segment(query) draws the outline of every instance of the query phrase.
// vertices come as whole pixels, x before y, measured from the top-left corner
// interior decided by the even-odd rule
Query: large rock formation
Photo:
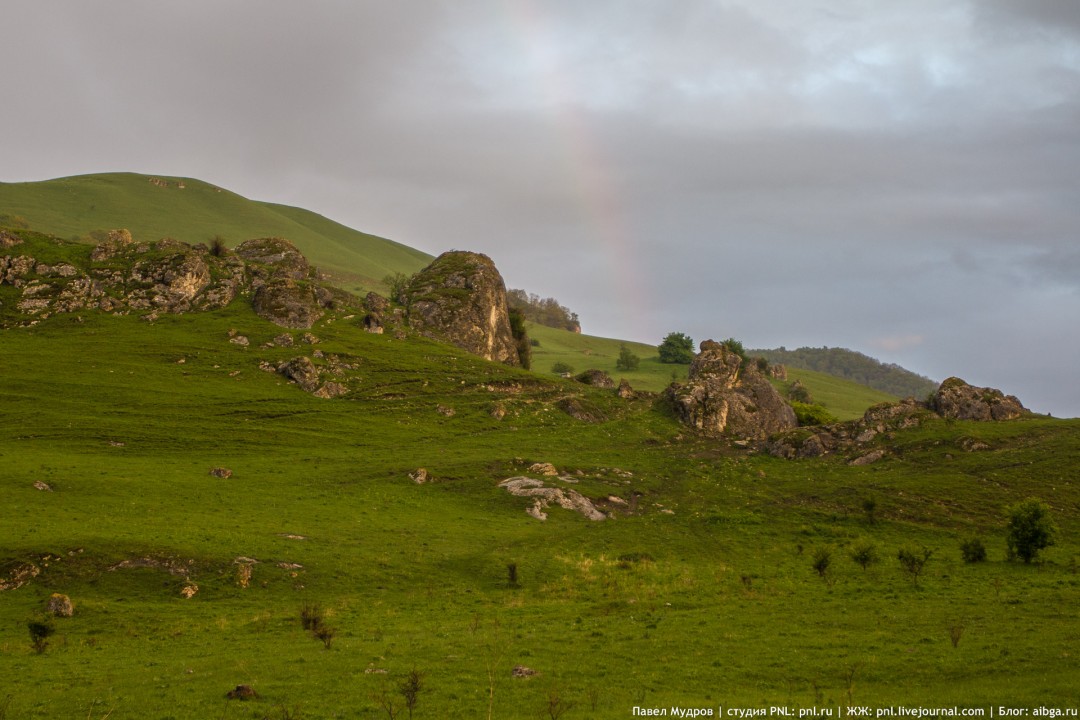
[[[326,299],[320,297],[314,284],[314,270],[306,259],[292,243],[282,238],[261,238],[247,241],[236,247],[235,254],[247,263],[252,277],[252,287],[255,291],[252,307],[258,315],[283,327],[302,329],[310,328],[323,314],[323,308],[327,303]]]
[[[505,285],[493,262],[483,254],[451,250],[441,255],[427,267],[415,275],[404,292],[410,326],[426,336],[449,342],[486,359],[516,366],[520,361],[509,319]]]
[[[951,377],[944,381],[930,399],[930,408],[943,417],[965,420],[1010,420],[1030,414],[1015,396],[1006,396],[999,390],[992,388],[975,387],[956,377]]]
[[[797,423],[794,412],[752,362],[743,365],[741,357],[721,344],[710,340],[701,343],[701,351],[691,364],[688,383],[683,385],[674,384],[665,392],[682,422],[710,435],[728,434],[743,438],[762,438],[774,433],[794,428]]]

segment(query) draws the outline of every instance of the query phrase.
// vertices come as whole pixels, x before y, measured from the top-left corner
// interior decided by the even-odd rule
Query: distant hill
[[[432,256],[394,241],[357,231],[308,210],[247,199],[230,191],[196,179],[124,173],[85,175],[28,183],[0,183],[0,216],[17,217],[35,230],[67,238],[85,238],[94,231],[126,227],[136,239],[153,241],[167,236],[189,243],[207,243],[219,235],[230,248],[247,239],[271,236],[283,237],[292,241],[311,262],[343,288],[355,292],[374,289],[383,290],[383,278],[394,273],[412,274],[431,262]]]
[[[776,349],[747,351],[751,355],[764,357],[771,363],[824,373],[852,381],[894,396],[922,399],[937,388],[937,383],[930,379],[912,372],[897,365],[884,363],[858,352],[842,348],[811,348],[806,346],[792,351],[783,347]]]

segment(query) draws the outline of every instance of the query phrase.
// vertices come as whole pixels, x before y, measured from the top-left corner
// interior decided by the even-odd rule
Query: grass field
[[[380,718],[409,670],[424,674],[415,718],[484,718],[508,718],[567,717],[627,718],[635,706],[841,708],[851,705],[1078,707],[1076,638],[1078,493],[1080,422],[1038,418],[997,424],[940,421],[895,435],[886,461],[852,468],[840,457],[788,462],[691,436],[652,399],[629,401],[552,376],[544,365],[576,354],[578,371],[615,358],[618,342],[535,329],[537,374],[494,365],[425,339],[369,335],[345,318],[320,322],[317,347],[261,348],[280,331],[238,302],[219,312],[162,317],[155,322],[90,313],[56,316],[34,327],[3,331],[0,391],[0,577],[28,561],[42,570],[29,584],[0,594],[0,718]],[[543,524],[524,513],[527,503],[496,485],[543,460],[579,482],[552,481],[607,504],[612,516],[601,523],[555,507]],[[1034,566],[1005,561],[1003,508],[1030,495],[1047,500],[1062,531],[1059,543]],[[342,356],[355,365],[347,397],[322,401],[257,366],[317,350]],[[27,629],[53,591],[71,595],[77,614],[60,620],[45,652],[34,652]],[[318,603],[335,634],[329,649],[300,626],[302,605]],[[900,546],[934,551],[916,586],[895,561]],[[964,565],[957,544],[971,533],[983,537],[991,553],[987,563]],[[595,424],[576,421],[554,406],[574,395],[606,418]],[[670,367],[650,367],[647,346],[633,347],[648,369],[631,383],[658,388],[670,380]],[[868,540],[881,560],[864,571],[848,557],[851,548]],[[251,684],[261,698],[244,702],[224,697],[236,684]],[[812,557],[830,549],[833,564],[824,579],[813,570]],[[251,338],[247,349],[227,342],[230,328]],[[418,486],[407,475],[421,466],[435,479]],[[535,669],[533,678],[510,677],[516,664]],[[980,453],[962,450],[972,437],[990,446]],[[208,474],[219,465],[234,471],[228,480]],[[508,583],[508,564],[517,566],[518,585]],[[828,391],[804,381],[824,403]]]

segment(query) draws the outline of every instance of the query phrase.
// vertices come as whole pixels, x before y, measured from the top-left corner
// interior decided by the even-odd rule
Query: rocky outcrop
[[[266,238],[244,242],[232,253],[211,250],[202,244],[192,245],[167,238],[151,243],[136,241],[127,230],[110,230],[106,239],[90,251],[88,260],[49,264],[36,261],[31,252],[41,241],[36,235],[26,242],[15,233],[5,247],[14,248],[0,258],[0,282],[22,290],[16,307],[30,323],[55,314],[95,309],[110,312],[146,311],[143,316],[152,321],[161,313],[179,313],[223,308],[242,294],[251,294],[253,307],[259,315],[283,327],[309,328],[330,308],[351,306],[355,300],[347,293],[318,284],[314,269],[292,243],[279,238]],[[49,244],[78,246],[58,239],[48,238]],[[73,249],[71,256],[87,257]]]
[[[720,343],[709,340],[701,343],[701,351],[694,359],[689,370],[689,381],[684,385],[672,384],[665,393],[682,422],[709,435],[717,436],[725,434],[743,438],[760,438],[795,427],[797,423],[794,412],[753,363],[743,363],[741,357]]]
[[[944,381],[930,398],[930,408],[943,417],[964,420],[976,420],[980,421],[1017,419],[1030,413],[1015,396],[1006,396],[998,389],[971,386],[960,378],[952,377]]]
[[[0,249],[13,247],[23,242],[23,240],[18,236],[3,230],[0,230]]]
[[[909,398],[896,402],[879,404],[869,408],[859,420],[812,428],[803,428],[771,437],[765,447],[770,454],[788,459],[811,457],[832,453],[848,455],[850,465],[858,466],[877,462],[889,456],[888,448],[881,446],[881,439],[890,439],[896,431],[918,427],[927,421],[936,418],[984,421],[1010,420],[1031,414],[1018,399],[991,388],[973,387],[956,377],[945,380],[926,404]],[[958,441],[959,448],[969,452],[989,449],[990,445],[966,436]]]
[[[606,389],[614,389],[616,386],[614,381],[609,374],[601,370],[595,369],[589,369],[573,378],[578,382],[595,387]]]
[[[441,255],[430,265],[415,275],[403,293],[408,309],[408,319],[411,326],[425,336],[449,342],[488,360],[516,366],[520,361],[509,319],[505,285],[493,262],[485,255],[470,252],[452,251]]]

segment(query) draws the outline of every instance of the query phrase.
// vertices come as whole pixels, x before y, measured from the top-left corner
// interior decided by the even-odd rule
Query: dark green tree
[[[616,368],[621,371],[634,371],[638,369],[640,362],[639,356],[634,353],[624,344],[620,346],[620,353],[616,363]]]
[[[531,344],[527,332],[525,323],[526,321],[525,315],[518,309],[514,308],[509,308],[509,318],[511,330],[515,343],[520,363],[524,369],[531,369]]]
[[[1055,544],[1056,537],[1058,530],[1049,513],[1049,507],[1042,501],[1032,497],[1009,508],[1008,512],[1007,545],[1010,558],[1018,557],[1028,564],[1035,559],[1040,551]]]
[[[659,355],[660,361],[665,363],[686,364],[691,363],[694,357],[694,344],[691,337],[681,332],[672,332],[667,335],[659,347]]]

